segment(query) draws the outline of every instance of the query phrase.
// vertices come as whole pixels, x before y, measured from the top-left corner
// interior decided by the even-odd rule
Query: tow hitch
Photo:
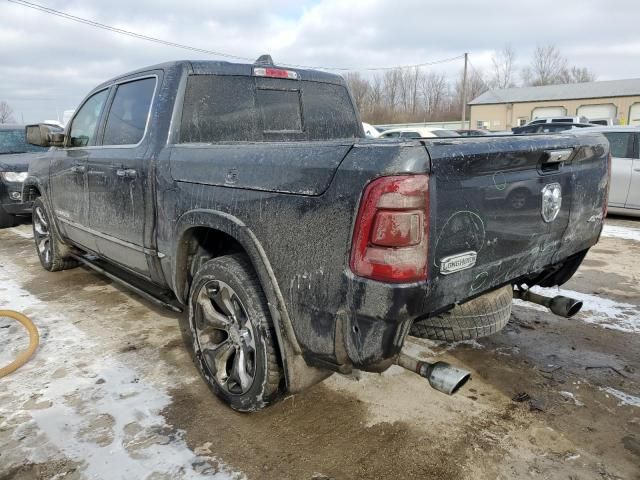
[[[396,361],[396,364],[421,376],[429,381],[431,387],[445,394],[452,395],[458,391],[470,378],[470,372],[455,367],[445,362],[440,361],[432,363],[419,360],[401,351]]]
[[[548,297],[534,293],[529,290],[514,289],[513,294],[514,298],[516,298],[541,305],[547,307],[555,314],[566,318],[570,318],[579,312],[583,305],[583,302],[569,297],[562,296]]]

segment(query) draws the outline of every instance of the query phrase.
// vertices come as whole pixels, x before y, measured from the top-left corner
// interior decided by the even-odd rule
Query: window
[[[401,135],[402,138],[420,138],[423,136],[418,132],[412,131],[408,131],[406,132],[402,132]]]
[[[527,118],[524,118],[522,117],[517,119],[517,126],[525,126],[527,123]]]
[[[147,78],[118,85],[116,93],[108,114],[103,141],[103,145],[134,145],[142,140],[145,129],[157,78]]]
[[[489,129],[489,123],[488,121],[484,121],[478,120],[476,124],[476,128],[481,129]]]
[[[604,134],[610,144],[610,149],[612,157],[623,158],[631,158],[633,150],[633,136],[631,133],[619,132],[604,133]]]
[[[184,101],[180,133],[180,141],[184,143],[202,143],[238,141],[251,142],[287,140],[322,140],[358,137],[361,129],[345,86],[315,82],[241,76],[203,75],[191,75],[188,80]]]
[[[400,137],[401,133],[402,132],[386,132],[380,135],[383,138],[395,138]]]
[[[257,102],[260,107],[264,129],[264,133],[293,132],[302,133],[302,123],[300,105],[299,91],[281,91],[277,90],[257,89]]]
[[[433,130],[432,133],[437,137],[456,137],[460,136],[457,132],[449,130],[441,129],[437,129],[439,130]]]
[[[24,128],[18,129],[4,129],[0,128],[0,154],[20,153],[46,151],[48,148],[31,145],[26,142],[26,132]]]
[[[86,101],[73,119],[69,136],[69,147],[83,147],[95,144],[95,140],[97,125],[104,105],[108,95],[108,90],[106,89],[95,94]]]

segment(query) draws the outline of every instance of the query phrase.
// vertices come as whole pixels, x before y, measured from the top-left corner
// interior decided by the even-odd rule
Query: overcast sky
[[[179,43],[254,59],[263,53],[271,53],[276,62],[339,67],[359,67],[415,64],[459,55],[467,51],[474,67],[490,75],[492,53],[509,43],[516,50],[518,65],[526,65],[535,46],[553,43],[576,65],[589,67],[600,80],[640,77],[640,38],[638,31],[640,0],[537,0],[526,2],[514,0],[437,0],[385,0],[273,0],[262,2],[255,0],[208,0],[70,1],[33,0],[43,5],[106,24]],[[8,102],[14,110],[17,121],[33,122],[62,116],[62,110],[73,109],[89,90],[102,81],[135,68],[175,59],[221,59],[139,40],[73,22],[0,0],[0,99]],[[454,76],[462,68],[462,61],[431,67]]]

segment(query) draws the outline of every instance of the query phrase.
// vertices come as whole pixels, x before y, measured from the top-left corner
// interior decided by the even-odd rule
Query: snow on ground
[[[171,402],[167,392],[157,385],[145,381],[144,374],[111,354],[72,323],[69,317],[49,310],[51,303],[45,304],[15,283],[17,273],[4,265],[0,269],[0,309],[11,307],[28,315],[37,323],[41,336],[41,343],[35,357],[15,373],[0,381],[0,432],[12,432],[12,440],[20,443],[21,448],[7,450],[3,457],[4,466],[11,468],[26,463],[41,463],[57,458],[75,461],[86,478],[111,480],[160,478],[180,479],[209,478],[219,480],[244,477],[240,474],[228,472],[216,457],[199,457],[186,446],[181,433],[169,427],[159,412]],[[6,351],[7,343],[19,338],[16,329],[0,328],[0,348]],[[3,318],[0,326],[9,324]]]
[[[633,228],[615,225],[605,224],[603,228],[602,235],[604,237],[612,237],[631,240],[640,241],[640,229]]]
[[[605,388],[601,388],[601,390],[606,392],[619,399],[620,401],[619,406],[626,405],[640,407],[640,398],[615,389],[611,387],[607,387]]]
[[[532,292],[547,296],[564,295],[582,301],[583,305],[581,312],[575,318],[579,319],[588,323],[596,324],[604,328],[613,329],[631,333],[640,333],[640,308],[636,305],[620,302],[597,296],[574,291],[557,288],[545,288],[536,286],[532,288]],[[528,308],[547,311],[545,307],[517,300],[514,300],[514,304]]]

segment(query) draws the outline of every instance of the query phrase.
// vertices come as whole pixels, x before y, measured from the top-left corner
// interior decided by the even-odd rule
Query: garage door
[[[597,105],[585,105],[578,108],[577,112],[578,116],[584,116],[591,120],[596,119],[615,119],[617,115],[617,107],[613,104],[601,104]]]
[[[566,108],[562,107],[538,107],[533,109],[531,117],[532,119],[548,117],[561,116],[566,116]]]
[[[629,124],[632,125],[640,125],[640,104],[637,103],[632,105],[630,109],[629,120]]]

